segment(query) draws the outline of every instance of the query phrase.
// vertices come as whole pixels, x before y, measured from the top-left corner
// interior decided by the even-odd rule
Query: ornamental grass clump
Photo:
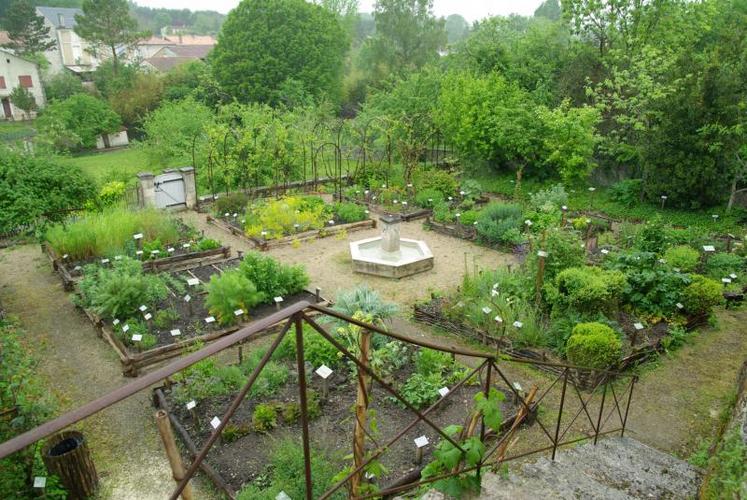
[[[477,232],[480,239],[485,242],[492,244],[515,245],[521,243],[524,239],[521,233],[521,229],[523,224],[522,211],[521,207],[517,205],[498,203],[491,203],[481,210],[479,218],[477,220]]]
[[[125,209],[112,208],[99,213],[88,213],[79,219],[52,227],[47,231],[46,238],[53,249],[60,255],[68,254],[71,260],[75,260],[126,253],[127,249],[132,246],[134,234],[141,233],[145,242],[158,240],[164,245],[175,244],[179,239],[179,229],[175,220],[155,209],[132,211]]]
[[[579,367],[595,369],[606,369],[616,366],[622,355],[621,341],[612,328],[601,323],[580,323],[575,326],[566,346],[566,355],[570,363]]]

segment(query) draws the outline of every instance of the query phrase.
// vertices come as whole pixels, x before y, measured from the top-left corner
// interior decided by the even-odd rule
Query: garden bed
[[[143,261],[143,269],[150,272],[163,272],[174,271],[189,268],[196,264],[200,265],[223,260],[230,258],[230,247],[226,246],[200,251],[190,251],[193,242],[183,241],[172,246],[173,252],[166,251],[167,256],[152,258]],[[65,290],[69,291],[73,290],[75,286],[83,277],[83,269],[85,265],[98,263],[102,265],[110,264],[111,259],[90,258],[71,262],[68,258],[61,256],[47,243],[42,243],[42,249],[50,260],[53,270],[59,274]]]
[[[428,302],[414,305],[414,320],[442,330],[459,337],[497,348],[502,352],[516,358],[531,362],[535,368],[556,375],[562,374],[563,368],[551,366],[544,363],[565,364],[568,362],[546,349],[533,347],[517,347],[505,336],[497,336],[495,332],[489,332],[462,321],[456,321],[447,317],[443,312],[444,298],[434,298]],[[621,312],[619,320],[622,329],[629,341],[629,349],[618,364],[608,366],[607,370],[621,372],[656,355],[664,350],[663,341],[668,335],[668,325],[663,321],[639,331],[634,327],[635,319]],[[593,389],[599,380],[590,378],[584,373],[574,370],[571,380],[579,387],[585,389]],[[691,330],[702,324],[704,318],[694,318],[686,325]]]
[[[247,484],[262,484],[269,474],[268,467],[272,460],[271,451],[277,442],[288,436],[301,436],[301,424],[299,420],[288,422],[279,417],[277,427],[269,431],[259,432],[253,430],[253,414],[259,405],[274,404],[280,406],[297,404],[299,391],[294,362],[287,360],[283,362],[290,373],[290,379],[271,396],[249,397],[244,401],[206,457],[206,467],[213,472],[208,474],[214,484],[231,498]],[[315,375],[306,380],[311,400],[319,402],[309,423],[312,450],[324,450],[330,467],[339,471],[350,465],[351,461],[345,450],[351,450],[355,417],[351,411],[356,399],[356,378],[340,367],[329,380],[329,392],[326,399],[321,397],[322,389],[320,378]],[[155,389],[155,403],[168,413],[178,434],[193,457],[213,432],[209,422],[215,417],[221,418],[235,394],[200,399],[191,411],[186,408],[184,400],[189,398],[177,384]],[[382,489],[397,483],[406,477],[411,481],[419,479],[419,470],[430,461],[432,451],[441,436],[423,422],[419,422],[387,450],[379,460],[386,470],[373,481]],[[415,414],[393,402],[383,388],[374,383],[370,407],[377,423],[378,435],[374,438],[380,443],[385,443],[416,418]],[[471,412],[473,396],[482,390],[479,385],[463,385],[452,392],[428,417],[441,428],[451,425],[462,425]],[[511,427],[517,415],[518,405],[514,404],[510,389],[503,387],[495,387],[506,396],[500,406],[503,416],[502,432]],[[430,443],[425,448],[421,461],[417,461],[414,440],[425,435]],[[395,385],[404,381],[413,370],[411,366],[403,368],[391,376]],[[345,498],[341,493],[332,498]]]
[[[352,232],[376,228],[376,221],[372,219],[346,224],[342,223],[320,229],[300,232],[280,238],[268,240],[260,238],[247,236],[244,231],[231,216],[220,218],[211,215],[207,215],[208,222],[223,230],[236,236],[240,237],[251,244],[256,248],[263,251],[267,251],[274,248],[300,242],[328,237],[344,232]]]
[[[240,259],[229,259],[218,262],[206,263],[170,273],[174,279],[187,284],[185,295],[169,288],[169,296],[155,306],[141,311],[144,317],[149,313],[151,317],[129,325],[121,321],[105,321],[91,309],[82,308],[101,336],[111,345],[121,362],[125,376],[138,376],[143,369],[179,355],[196,344],[214,340],[238,330],[250,322],[269,316],[278,310],[279,305],[260,303],[241,316],[249,319],[223,328],[216,320],[206,321],[211,316],[205,304],[206,292],[200,289],[202,284],[208,282],[212,276],[234,268],[239,264]],[[303,301],[329,306],[329,301],[320,296],[319,292],[303,291],[283,298],[282,306],[287,306]],[[136,342],[129,339],[135,333],[152,335],[147,348],[142,348],[143,339]],[[159,314],[164,314],[163,323],[159,319]],[[274,332],[271,327],[266,334]]]

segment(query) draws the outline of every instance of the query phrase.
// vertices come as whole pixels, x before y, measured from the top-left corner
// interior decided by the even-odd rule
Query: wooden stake
[[[165,448],[166,454],[171,466],[173,478],[178,485],[184,477],[185,473],[182,462],[180,453],[177,449],[170,422],[166,411],[159,409],[156,413],[156,420],[158,429]],[[187,483],[181,494],[182,500],[193,500],[191,484]]]
[[[355,406],[356,416],[353,447],[354,468],[358,468],[364,463],[365,457],[365,430],[367,413],[368,401],[367,389],[368,385],[367,376],[363,369],[359,366],[358,371],[357,397]],[[367,367],[369,363],[370,331],[362,329],[359,335],[360,353],[360,361],[362,365]],[[364,471],[361,470],[351,477],[351,491],[353,496],[359,496],[361,492],[361,486],[364,482]]]
[[[546,231],[543,231],[540,246],[541,250],[538,259],[538,267],[536,279],[536,304],[539,306],[541,302],[542,294],[542,288],[544,279],[545,265],[545,261],[546,257],[544,252],[546,235]]]

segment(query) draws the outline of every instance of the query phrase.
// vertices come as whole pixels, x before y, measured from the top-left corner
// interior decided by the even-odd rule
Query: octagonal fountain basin
[[[432,269],[434,264],[434,256],[424,241],[403,238],[399,238],[399,224],[401,220],[395,216],[382,216],[380,220],[384,226],[382,236],[357,241],[350,243],[350,249],[355,272],[395,279],[401,278]]]

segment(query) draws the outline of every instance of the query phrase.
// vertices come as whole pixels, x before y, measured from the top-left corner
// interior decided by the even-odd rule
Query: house
[[[166,46],[161,48],[151,57],[144,59],[143,66],[147,68],[162,72],[166,72],[179,65],[198,60],[204,60],[212,49],[214,45],[177,45],[173,46]]]
[[[85,73],[93,71],[100,63],[100,59],[93,55],[93,46],[88,42],[77,35],[74,30],[76,24],[75,15],[82,15],[82,10],[77,8],[36,7],[37,14],[43,17],[45,26],[50,27],[49,36],[56,41],[56,46],[44,53],[50,64],[49,73],[56,74],[66,69],[78,73]]]
[[[136,50],[140,59],[145,60],[154,56],[163,49],[178,46],[214,46],[217,42],[214,37],[207,35],[194,35],[177,33],[177,34],[165,36],[153,36],[147,39],[138,42]]]
[[[40,74],[37,64],[14,54],[8,50],[0,49],[0,101],[2,108],[0,119],[11,120],[21,120],[27,118],[24,111],[13,105],[10,95],[17,86],[25,87],[33,96],[38,108],[43,108],[46,102],[40,78]],[[31,118],[36,114],[32,111]]]

